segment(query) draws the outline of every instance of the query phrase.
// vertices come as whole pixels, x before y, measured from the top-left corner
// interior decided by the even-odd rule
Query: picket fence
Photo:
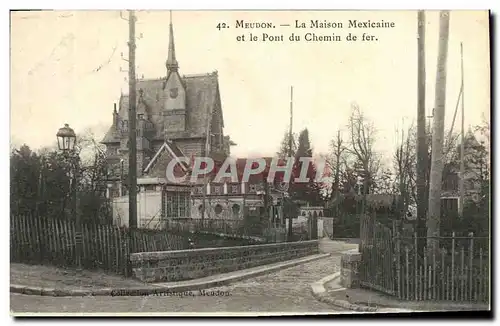
[[[175,233],[194,232],[203,232],[245,238],[258,238],[267,242],[273,243],[278,242],[282,242],[286,240],[286,229],[283,227],[279,227],[269,226],[260,228],[250,225],[244,221],[246,219],[189,219],[167,220],[162,224],[162,228]]]
[[[362,256],[359,268],[360,272],[360,284],[365,287],[380,291],[404,300],[414,300],[419,301],[426,300],[464,302],[476,303],[480,302],[488,303],[490,298],[490,264],[488,247],[483,245],[489,242],[480,237],[474,237],[472,233],[465,237],[454,234],[450,237],[440,237],[441,250],[428,255],[425,247],[421,253],[417,251],[419,238],[415,235],[408,237],[401,236],[390,228],[366,216],[361,218],[361,240],[360,251]]]
[[[83,268],[103,270],[127,276],[127,260],[130,253],[154,251],[179,250],[189,248],[189,243],[181,236],[169,233],[163,230],[138,229],[132,232],[128,229],[110,225],[90,224],[82,224],[82,255],[81,262]],[[58,266],[77,267],[75,232],[75,222],[71,220],[42,217],[22,216],[10,216],[10,256],[12,262],[49,264]]]

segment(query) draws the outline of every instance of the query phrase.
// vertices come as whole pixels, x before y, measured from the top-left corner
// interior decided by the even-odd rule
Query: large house
[[[264,202],[261,189],[262,178],[251,179],[247,184],[240,181],[235,184],[224,182],[219,184],[215,184],[201,180],[196,184],[166,182],[166,168],[170,161],[185,157],[209,156],[221,162],[230,155],[230,146],[235,145],[223,131],[224,121],[220,90],[217,72],[194,75],[181,75],[176,57],[172,22],[170,22],[168,57],[166,61],[166,77],[157,79],[142,79],[137,81],[137,145],[138,223],[140,227],[157,228],[167,219],[198,218],[202,215],[206,218],[242,218],[245,210],[260,212]],[[129,95],[121,95],[117,108],[115,103],[112,124],[102,141],[106,146],[108,164],[110,168],[109,192],[113,202],[113,216],[118,225],[128,225],[128,198],[126,188],[128,170],[129,144],[128,120]],[[183,163],[176,166],[176,174],[190,174],[191,166]]]

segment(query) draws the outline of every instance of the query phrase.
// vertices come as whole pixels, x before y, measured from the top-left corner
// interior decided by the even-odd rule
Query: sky
[[[194,74],[218,71],[225,126],[224,132],[238,144],[230,150],[234,156],[272,155],[277,151],[289,123],[290,87],[293,86],[294,132],[307,127],[315,154],[326,153],[338,128],[345,133],[352,102],[356,102],[377,129],[376,149],[390,156],[397,142],[396,129],[415,121],[417,110],[417,11],[173,11],[173,19],[176,51],[180,74]],[[102,138],[112,122],[113,103],[119,99],[121,92],[127,93],[128,22],[120,17],[120,11],[11,12],[11,142],[17,145],[25,143],[33,148],[54,145],[57,129],[67,123],[78,132],[91,128],[98,137]],[[465,102],[465,126],[480,124],[484,115],[489,122],[490,99],[489,17],[486,11],[451,11],[447,73],[446,128],[451,126],[461,82],[460,61],[460,42],[463,46]],[[139,78],[160,78],[166,75],[169,11],[138,11],[137,16],[137,73]],[[429,115],[434,106],[439,20],[438,11],[427,11],[426,16],[426,110]],[[336,42],[288,42],[290,33],[303,36],[306,32],[344,37],[350,33],[375,35],[378,41]],[[307,22],[314,19],[344,23],[344,29],[294,29],[295,20]],[[386,29],[347,29],[348,20],[394,22],[395,27]],[[284,36],[284,42],[238,42],[236,36],[251,34],[260,36],[264,33]],[[277,27],[269,30],[235,28],[237,19],[252,22],[271,22]],[[217,30],[218,23],[226,23],[229,28]],[[458,119],[454,130],[459,131]]]

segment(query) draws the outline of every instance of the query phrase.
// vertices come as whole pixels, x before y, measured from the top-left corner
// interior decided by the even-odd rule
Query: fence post
[[[132,275],[132,269],[130,257],[134,249],[134,240],[132,229],[128,228],[127,227],[125,234],[126,239],[125,244],[126,244],[125,249],[126,269],[127,277],[131,277]]]
[[[418,254],[417,247],[418,243],[417,232],[415,232],[414,235],[414,259],[415,281],[414,290],[415,300],[417,300],[417,290],[418,292],[417,286],[419,281],[418,280]]]
[[[455,284],[454,279],[455,272],[454,274],[455,264],[455,232],[452,232],[452,248],[451,252],[452,256],[451,271],[451,300],[453,301],[455,298]]]
[[[402,284],[401,275],[401,252],[400,235],[398,231],[396,234],[396,275],[397,295],[399,299],[402,299],[401,294],[401,288]]]
[[[445,259],[446,249],[443,248],[441,252],[441,270],[442,276],[441,274],[442,281],[442,285],[441,290],[439,294],[439,299],[443,300],[447,299],[446,298],[447,293],[446,288],[448,284],[448,279],[446,279],[445,271]]]
[[[465,299],[465,288],[466,284],[465,279],[466,274],[465,267],[465,261],[464,248],[462,245],[461,250],[461,267],[460,286],[460,300],[464,301]]]
[[[432,294],[431,299],[436,300],[437,298],[437,281],[436,276],[437,272],[436,259],[436,252],[433,251],[433,259],[432,274],[428,276],[431,277],[432,275],[432,281],[431,292]]]
[[[483,282],[483,251],[481,246],[480,248],[480,250],[479,255],[480,253],[479,262],[479,300],[482,300],[483,298],[484,293]]]
[[[473,301],[473,275],[472,277],[473,271],[473,265],[474,247],[474,243],[473,232],[469,233],[470,240],[469,245],[469,294],[469,301]]]
[[[423,300],[427,300],[428,298],[428,289],[427,284],[428,286],[427,273],[427,255],[424,255],[424,259],[423,276],[423,289],[422,287],[423,293]],[[417,245],[418,243],[418,238],[417,240]],[[415,249],[417,251],[418,251],[416,247]]]
[[[410,298],[410,286],[409,281],[410,283],[409,266],[409,250],[407,246],[405,248],[406,272],[406,299],[409,300]]]

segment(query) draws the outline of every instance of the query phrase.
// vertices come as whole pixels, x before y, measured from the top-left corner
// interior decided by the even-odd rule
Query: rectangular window
[[[166,192],[166,202],[165,200],[166,208],[166,218],[188,218],[190,214],[190,206],[189,193],[185,192]]]
[[[236,185],[232,185],[232,193],[233,193],[235,194],[239,192],[239,188],[238,190],[239,187]]]
[[[221,192],[221,187],[219,186],[214,186],[214,193],[216,194],[220,194]]]

